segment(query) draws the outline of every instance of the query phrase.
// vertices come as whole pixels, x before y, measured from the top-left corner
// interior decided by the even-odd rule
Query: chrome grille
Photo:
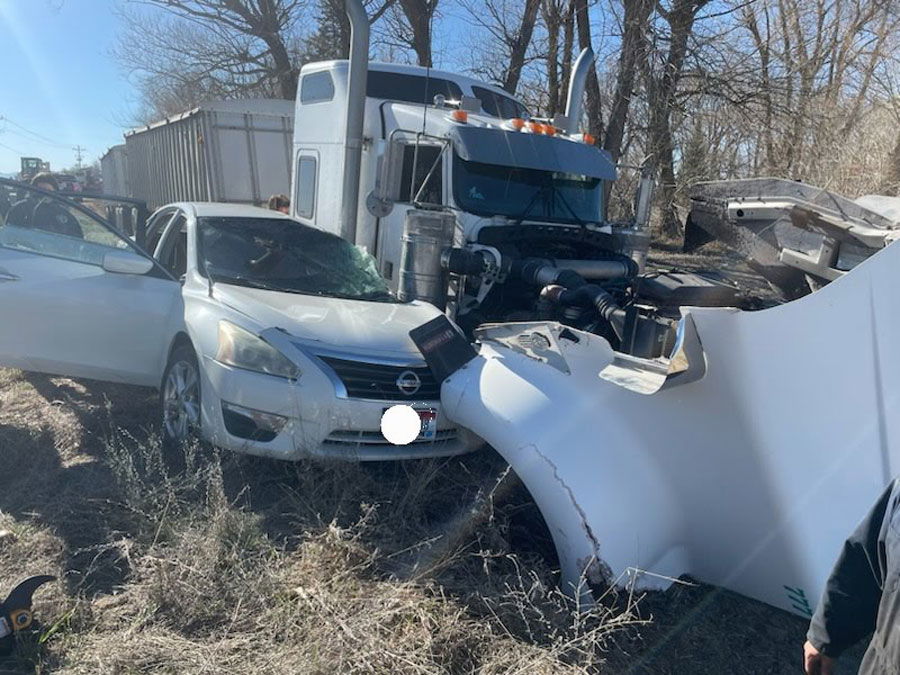
[[[323,443],[327,445],[353,446],[360,445],[385,445],[389,444],[380,431],[370,431],[336,430],[327,436]],[[443,445],[451,443],[457,440],[458,435],[456,430],[438,430],[433,439],[418,439],[409,444],[414,446],[423,445]]]
[[[344,385],[348,397],[390,401],[431,401],[440,399],[440,386],[427,366],[401,366],[348,360],[319,354],[318,358],[333,370]],[[397,383],[401,376],[408,371],[415,374],[419,380],[419,389],[412,393],[401,390]]]

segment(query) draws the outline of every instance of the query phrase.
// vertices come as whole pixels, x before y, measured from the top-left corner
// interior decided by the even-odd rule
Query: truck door
[[[169,339],[183,319],[180,284],[122,234],[118,233],[85,205],[7,181],[0,181],[0,204],[9,204],[0,210],[0,365],[56,374],[147,385],[158,385]]]

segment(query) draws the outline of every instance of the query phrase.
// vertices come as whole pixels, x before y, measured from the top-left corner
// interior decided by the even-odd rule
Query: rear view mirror
[[[398,166],[402,160],[402,149],[396,141],[391,140],[383,142],[383,150],[378,159],[375,188],[367,196],[366,204],[370,213],[376,217],[385,217],[390,214],[397,199],[399,176]]]
[[[149,259],[126,250],[120,251],[110,251],[104,255],[102,265],[103,269],[108,272],[122,274],[142,275],[151,271],[153,267],[153,262]]]

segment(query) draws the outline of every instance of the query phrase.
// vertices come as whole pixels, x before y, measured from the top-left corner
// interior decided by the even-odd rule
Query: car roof
[[[161,208],[170,208],[177,207],[192,212],[197,217],[243,217],[266,218],[294,220],[289,216],[277,211],[249,205],[241,204],[210,202],[179,202],[167,205]]]

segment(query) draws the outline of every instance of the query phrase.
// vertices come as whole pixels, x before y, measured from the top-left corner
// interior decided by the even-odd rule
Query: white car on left
[[[384,460],[453,455],[469,451],[481,444],[477,438],[447,421],[439,407],[439,387],[408,332],[440,315],[439,310],[423,302],[401,303],[389,290],[369,255],[339,237],[307,226],[277,212],[242,205],[182,202],[158,209],[147,223],[148,254],[82,204],[10,181],[0,180],[0,366],[160,388],[159,418],[164,439],[175,444],[196,433],[222,448],[289,460],[305,456]],[[392,445],[379,431],[383,412],[400,402],[420,412],[421,434],[407,446]]]

